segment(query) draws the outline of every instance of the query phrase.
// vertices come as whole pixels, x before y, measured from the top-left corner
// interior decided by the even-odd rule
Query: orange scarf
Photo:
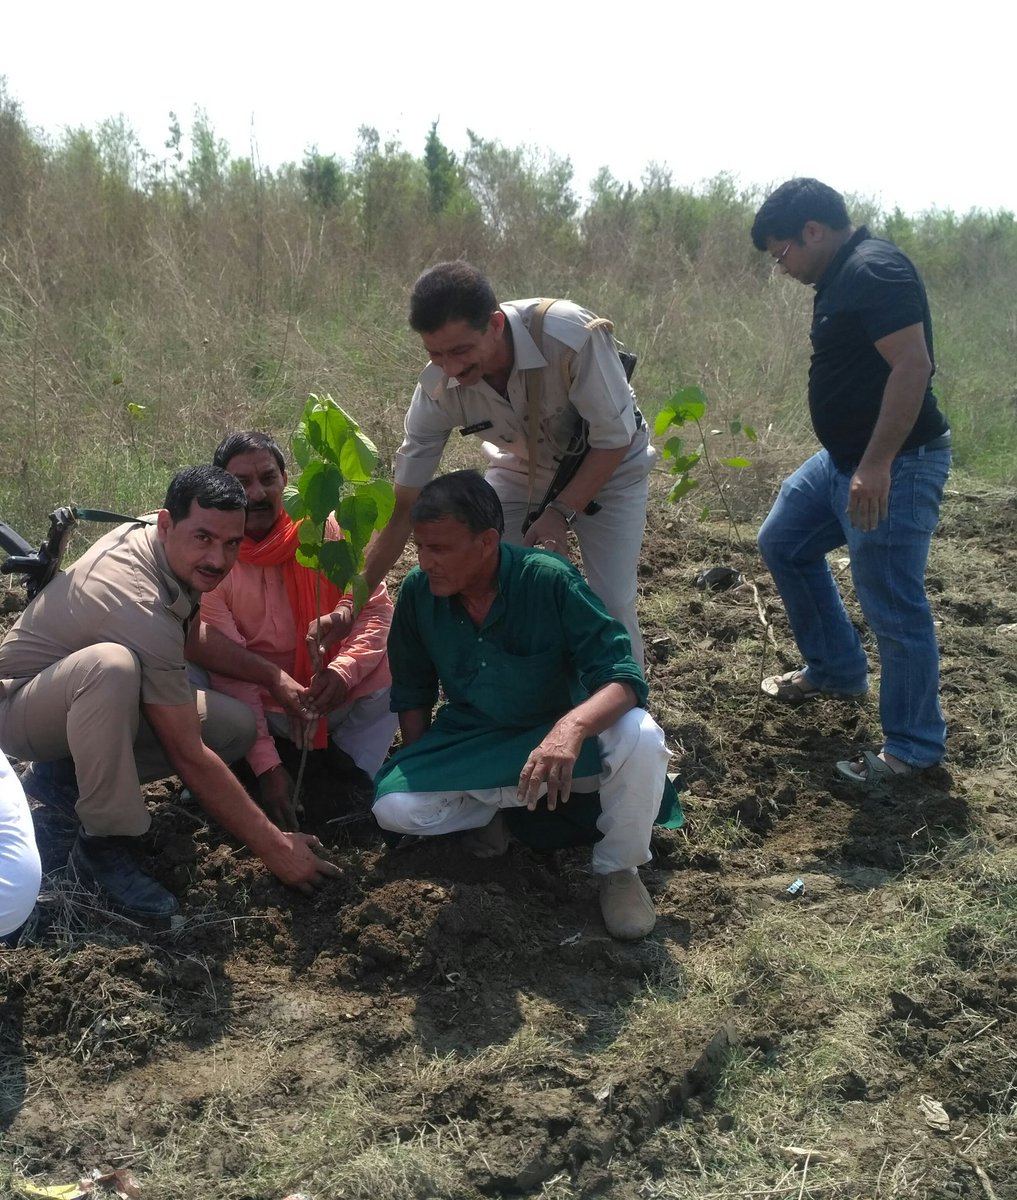
[[[260,542],[244,537],[238,554],[241,562],[260,567],[281,566],[296,631],[293,678],[304,687],[309,686],[314,673],[305,638],[308,627],[318,616],[334,611],[343,594],[323,575],[297,563],[295,556],[299,543],[299,527],[283,509],[269,533]],[[313,741],[314,749],[323,749],[327,742],[327,723],[323,718],[318,724]],[[320,578],[320,611],[318,588]]]

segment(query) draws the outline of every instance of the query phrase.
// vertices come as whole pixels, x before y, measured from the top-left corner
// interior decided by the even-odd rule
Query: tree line
[[[329,391],[359,418],[386,454],[397,444],[400,420],[420,359],[419,343],[405,329],[405,296],[419,270],[435,260],[463,256],[481,265],[503,296],[567,295],[614,319],[621,336],[641,354],[640,388],[659,404],[680,385],[701,384],[724,412],[750,417],[759,429],[776,420],[789,438],[809,436],[800,408],[808,337],[806,289],[776,288],[766,258],[752,250],[747,231],[762,194],[723,176],[692,186],[680,185],[668,168],[650,163],[637,187],[601,170],[581,203],[570,160],[533,147],[509,147],[472,132],[461,158],[444,145],[436,121],[418,154],[364,126],[349,160],[310,147],[301,161],[272,169],[231,153],[203,111],[195,112],[188,134],[171,114],[163,155],[147,153],[123,116],[51,139],[34,131],[0,79],[0,407],[5,443],[0,499],[7,512],[35,515],[77,488],[92,502],[135,504],[152,497],[167,470],[207,449],[229,425],[258,422],[288,433],[309,391]],[[1004,429],[1013,424],[1017,226],[1012,212],[883,214],[856,197],[853,214],[912,254],[926,278],[937,314],[943,399],[963,417],[967,405]]]

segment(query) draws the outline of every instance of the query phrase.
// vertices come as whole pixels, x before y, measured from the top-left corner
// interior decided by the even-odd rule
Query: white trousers
[[[333,744],[350,756],[357,765],[373,778],[385,761],[398,724],[398,716],[389,710],[389,691],[387,687],[361,697],[330,712],[327,717],[329,735]],[[285,714],[267,711],[265,717],[272,735],[289,738],[289,725]]]
[[[572,526],[579,544],[585,577],[592,591],[600,598],[608,612],[625,626],[631,640],[633,658],[642,667],[644,662],[643,642],[636,613],[637,573],[645,527],[648,492],[647,458],[656,458],[649,450],[646,456],[622,464],[597,495],[602,510],[591,516],[578,512]],[[485,477],[500,497],[505,517],[505,541],[514,544],[523,544],[521,529],[530,508],[536,506],[542,494],[541,488],[531,504],[529,500],[529,481],[526,473],[495,466],[488,469]]]
[[[0,751],[0,938],[14,932],[26,921],[35,904],[41,884],[41,865],[34,834],[34,828],[29,808],[19,781],[4,754]]]
[[[661,802],[669,757],[662,730],[643,709],[632,709],[597,737],[602,760],[601,776],[579,782],[581,791],[599,790],[602,810],[597,826],[603,836],[592,849],[592,869],[597,874],[635,868],[648,861],[651,830]],[[375,802],[373,813],[383,829],[410,835],[433,835],[450,833],[485,827],[493,818],[497,809],[522,806],[514,787],[442,792],[395,792],[384,795]]]

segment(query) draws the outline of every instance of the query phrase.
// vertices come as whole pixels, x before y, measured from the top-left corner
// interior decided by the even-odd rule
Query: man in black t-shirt
[[[938,408],[930,383],[934,368],[931,322],[924,286],[912,262],[892,244],[853,227],[841,195],[815,179],[799,178],[786,182],[767,198],[755,217],[751,237],[756,248],[767,251],[781,270],[815,289],[808,396],[813,428],[823,448],[787,479],[759,534],[759,548],[780,592],[805,666],[763,681],[763,691],[780,702],[795,704],[820,696],[861,698],[868,690],[867,661],[857,632],[849,619],[826,560],[827,552],[848,546],[854,583],[865,619],[876,637],[880,660],[880,712],[883,736],[881,749],[835,765],[839,776],[859,786],[880,787],[944,758],[946,727],[938,700],[939,664],[937,641],[924,585],[925,568],[951,459],[949,426]]]

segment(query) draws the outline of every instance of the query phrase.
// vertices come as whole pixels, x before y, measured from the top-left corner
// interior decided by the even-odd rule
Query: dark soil
[[[646,881],[658,904],[654,936],[631,946],[611,941],[600,922],[585,848],[540,855],[514,843],[502,859],[474,860],[453,837],[387,850],[355,794],[336,798],[324,772],[312,780],[312,824],[327,842],[342,877],[309,900],[278,885],[250,855],[210,826],[171,780],[151,788],[153,871],[180,896],[190,922],[178,933],[153,935],[122,924],[104,928],[66,905],[58,880],[73,831],[44,810],[35,815],[50,882],[34,935],[0,960],[0,1144],[22,1175],[63,1183],[94,1166],[132,1164],[145,1195],[280,1197],[282,1191],[237,1191],[258,1123],[295,1129],[353,1076],[373,1079],[383,1121],[372,1131],[380,1143],[409,1142],[423,1129],[455,1131],[462,1196],[572,1195],[586,1197],[678,1196],[697,1166],[667,1133],[684,1122],[712,1145],[732,1127],[717,1087],[732,1053],[752,1048],[779,1071],[782,1046],[806,1043],[838,1016],[803,990],[761,1025],[757,1007],[735,1001],[721,1023],[680,1025],[653,1055],[601,1076],[597,1054],[618,1037],[633,999],[680,988],[682,957],[693,948],[730,945],[795,877],[806,881],[801,904],[823,903],[828,921],[848,921],[858,894],[906,871],[935,874],[942,847],[973,836],[1000,850],[1013,847],[1017,635],[1017,504],[1012,496],[966,493],[949,496],[929,571],[929,589],[941,629],[943,698],[951,728],[948,762],[879,799],[857,794],[831,776],[832,762],[879,743],[877,705],[817,702],[795,711],[756,701],[762,626],[750,586],[714,592],[693,586],[699,570],[723,563],[758,572],[751,549],[733,549],[725,526],[681,525],[671,511],[653,513],[641,571],[652,702],[688,787],[686,831],[657,831]],[[924,1169],[912,1187],[879,1195],[984,1196],[984,1182],[915,1115],[920,1094],[936,1096],[968,1137],[1014,1110],[1017,1064],[1017,969],[987,969],[979,930],[959,924],[947,936],[947,966],[887,996],[877,1027],[885,1058],[832,1076],[829,1082],[859,1174],[859,1188],[822,1195],[873,1195],[862,1183],[918,1146]],[[422,1084],[421,1063],[501,1047],[527,1027],[554,1041],[561,1052]],[[200,1180],[144,1192],[150,1150],[203,1122]],[[799,665],[771,584],[761,575],[757,591],[776,633],[766,673]],[[1017,1196],[1017,1145],[983,1164],[999,1200]],[[224,1099],[224,1063],[245,1082],[246,1109]]]

